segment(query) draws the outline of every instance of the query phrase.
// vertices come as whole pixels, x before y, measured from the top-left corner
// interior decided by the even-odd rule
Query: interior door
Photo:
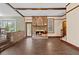
[[[66,21],[63,21],[63,26],[62,24],[63,28],[63,36],[66,36],[66,29],[67,28],[66,24],[67,26]]]
[[[27,31],[27,36],[32,36],[32,23],[26,23],[26,28],[27,26],[26,31],[27,29],[26,33]]]

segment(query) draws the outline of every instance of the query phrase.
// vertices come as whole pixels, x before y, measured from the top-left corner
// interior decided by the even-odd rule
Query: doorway
[[[63,21],[62,25],[63,37],[66,36],[66,35],[67,30],[66,32],[67,25],[66,27],[67,23],[66,21]]]
[[[26,33],[27,37],[31,37],[32,35],[32,23],[30,22],[26,22]]]

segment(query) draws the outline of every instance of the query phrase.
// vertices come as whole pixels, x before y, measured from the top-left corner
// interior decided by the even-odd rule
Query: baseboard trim
[[[61,41],[74,48],[75,49],[79,50],[79,47],[76,46],[66,41],[62,40]]]

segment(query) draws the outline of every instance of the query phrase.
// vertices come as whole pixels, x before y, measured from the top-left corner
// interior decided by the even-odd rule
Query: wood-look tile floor
[[[61,38],[55,38],[41,39],[36,39],[28,38],[26,39],[25,39],[19,42],[13,46],[7,49],[0,54],[3,55],[75,55],[79,54],[79,50],[78,50],[74,48],[59,40]]]

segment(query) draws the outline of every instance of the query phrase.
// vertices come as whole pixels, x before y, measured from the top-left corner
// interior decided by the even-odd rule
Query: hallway
[[[71,55],[75,54],[75,55],[79,54],[79,50],[77,50],[72,47],[61,41],[60,42],[60,38],[55,38],[41,39],[36,39],[29,38],[25,39],[19,42],[13,46],[7,49],[0,54],[3,55]]]

